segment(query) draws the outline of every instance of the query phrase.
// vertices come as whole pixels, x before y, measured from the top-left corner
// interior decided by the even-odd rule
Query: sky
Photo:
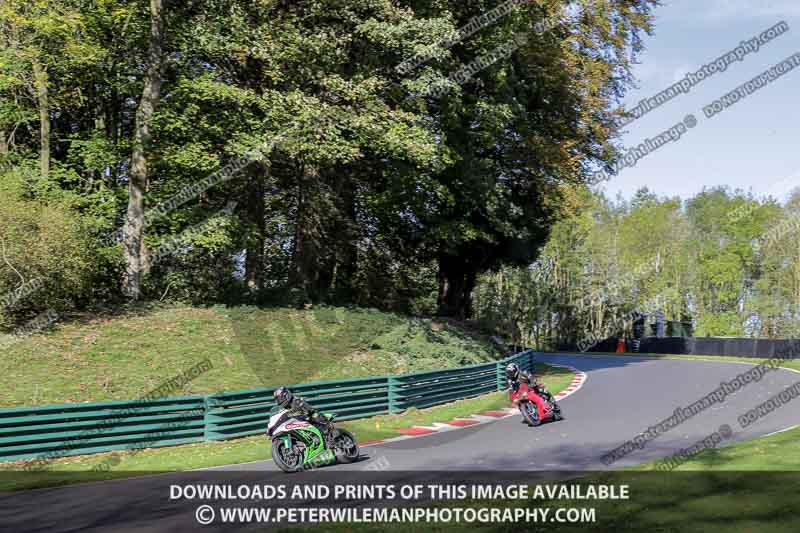
[[[688,198],[707,188],[724,185],[760,196],[770,195],[784,201],[792,188],[800,186],[800,68],[795,69],[709,119],[703,114],[704,107],[800,50],[800,0],[664,0],[663,5],[655,10],[655,32],[645,39],[645,48],[633,70],[639,86],[629,92],[624,101],[627,110],[644,98],[652,96],[734,48],[742,41],[751,39],[778,22],[785,21],[791,29],[722,71],[715,74],[625,127],[621,142],[624,147],[632,147],[668,129],[692,113],[698,123],[675,142],[668,143],[639,160],[635,166],[623,169],[600,187],[612,198],[619,194],[628,199],[644,185],[660,196]]]

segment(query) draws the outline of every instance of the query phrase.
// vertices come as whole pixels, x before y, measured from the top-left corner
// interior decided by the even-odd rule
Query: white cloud
[[[687,73],[696,69],[696,67],[691,67],[688,65],[684,64],[677,67],[673,72],[672,83],[678,82],[685,77]]]

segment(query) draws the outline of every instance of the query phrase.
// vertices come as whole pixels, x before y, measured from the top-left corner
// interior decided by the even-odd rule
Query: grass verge
[[[430,507],[454,507],[482,509],[526,509],[536,511],[548,510],[548,516],[537,523],[507,523],[481,524],[450,523],[354,524],[349,523],[294,527],[280,531],[305,532],[409,533],[477,531],[487,533],[508,533],[514,531],[580,532],[587,531],[697,533],[723,532],[728,533],[788,533],[797,531],[796,493],[789,487],[796,486],[797,476],[792,474],[715,473],[705,472],[693,473],[614,472],[590,475],[564,484],[628,486],[629,499],[553,499],[541,498],[522,500],[460,501],[440,503]],[[561,523],[555,520],[558,509],[593,512],[593,516],[574,516],[573,523],[562,522],[570,514],[563,514]],[[559,484],[555,481],[544,485]]]
[[[796,428],[778,434],[733,444],[719,448],[707,449],[691,457],[674,470],[686,472],[699,471],[741,472],[746,471],[764,472],[768,471],[783,472],[793,471],[800,472],[800,428]],[[652,471],[656,469],[657,462],[650,462],[632,468],[633,470]]]
[[[406,317],[370,309],[323,307],[301,310],[287,308],[155,306],[107,316],[75,315],[51,332],[23,338],[3,350],[0,360],[0,407],[16,407],[58,403],[75,403],[134,399],[158,387],[166,377],[177,375],[208,357],[214,368],[186,385],[183,395],[205,394],[319,380],[449,368],[495,360],[501,355],[486,339],[466,332],[454,324]]]

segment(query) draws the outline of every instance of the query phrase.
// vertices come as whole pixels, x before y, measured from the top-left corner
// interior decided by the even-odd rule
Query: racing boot
[[[324,423],[321,429],[325,440],[325,442],[328,448],[333,448],[335,443],[335,432],[333,424],[329,422]]]

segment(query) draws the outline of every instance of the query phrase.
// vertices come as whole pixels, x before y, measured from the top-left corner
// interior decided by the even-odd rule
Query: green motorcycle
[[[350,432],[340,429],[333,429],[331,442],[327,442],[321,431],[312,424],[303,419],[291,416],[287,410],[283,410],[270,417],[268,425],[267,436],[272,440],[272,454],[274,462],[285,472],[290,473],[312,468],[324,466],[336,463],[351,463],[357,460],[360,452],[354,436]],[[326,415],[329,421],[333,422],[334,416]]]

